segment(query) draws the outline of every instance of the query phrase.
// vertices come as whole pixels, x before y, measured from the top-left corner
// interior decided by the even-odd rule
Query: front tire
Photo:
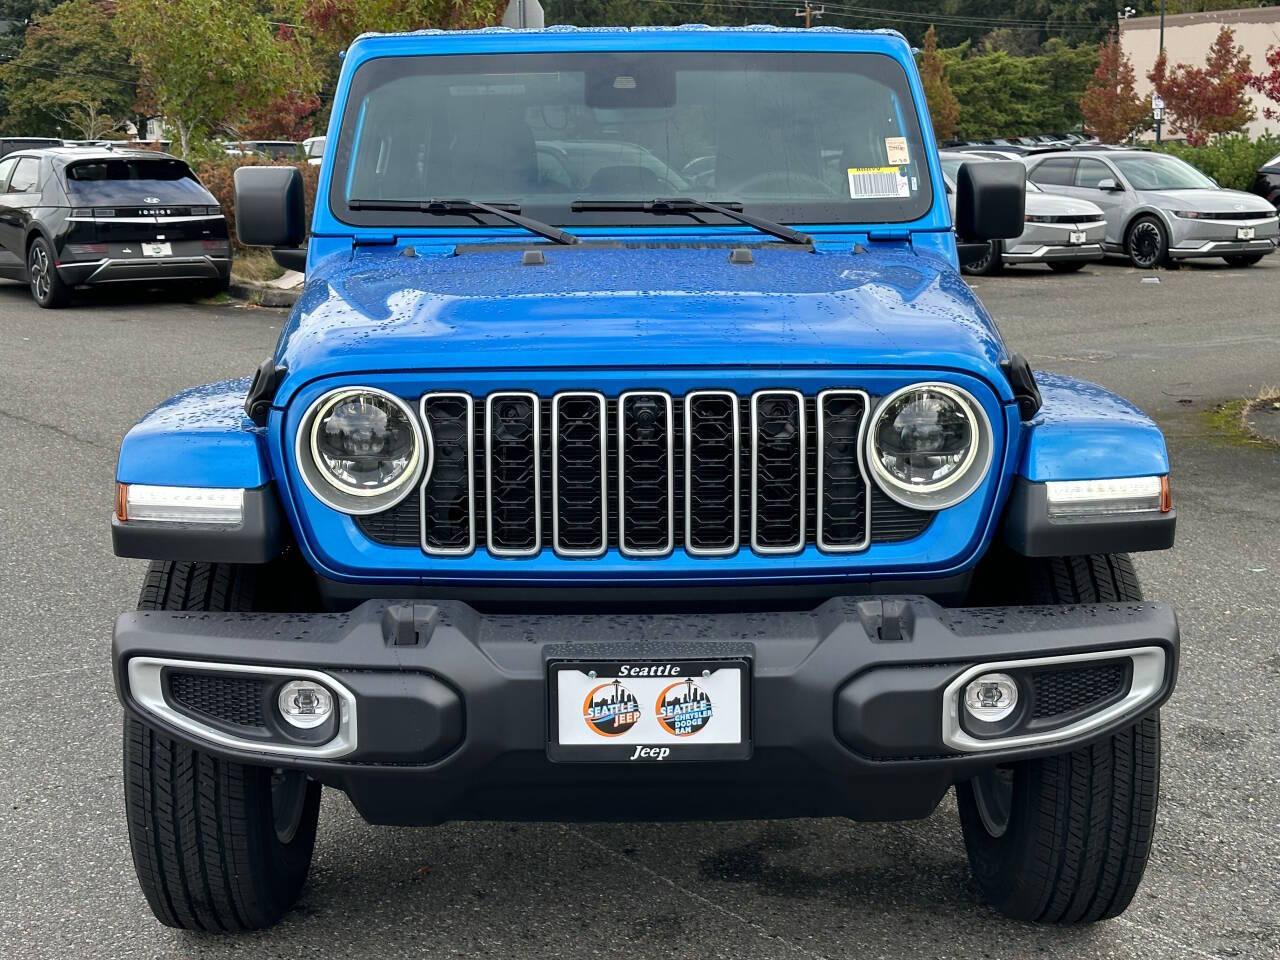
[[[1067,753],[994,768],[957,787],[961,827],[973,875],[982,896],[1004,914],[1016,920],[1063,924],[1094,922],[1121,914],[1135,895],[1149,858],[1156,819],[1160,765],[1160,725],[1158,711],[1098,742]],[[989,557],[976,586],[982,601],[1021,604],[1061,604],[1142,600],[1141,588],[1128,555],[1102,555],[1032,559],[1007,554]]]
[[[131,850],[137,876],[151,910],[163,924],[181,929],[234,932],[267,927],[278,921],[295,903],[306,880],[312,856],[319,813],[320,786],[300,773],[226,761],[190,748],[128,715],[124,724],[124,778],[126,811]],[[144,610],[252,611],[265,608],[259,599],[281,584],[268,574],[272,568],[187,562],[156,562],[149,569],[138,607]]]
[[[998,240],[991,240],[989,244],[989,253],[981,259],[961,266],[962,274],[977,276],[990,276],[1000,272],[1003,266],[1002,253],[1002,246]]]
[[[1141,216],[1131,225],[1125,239],[1125,250],[1132,264],[1139,269],[1152,269],[1168,264],[1168,236],[1164,226],[1155,216]]]
[[[33,298],[41,308],[54,309],[65,306],[70,300],[70,288],[62,281],[57,272],[55,255],[49,242],[38,235],[32,242],[28,251],[27,273],[29,285]]]

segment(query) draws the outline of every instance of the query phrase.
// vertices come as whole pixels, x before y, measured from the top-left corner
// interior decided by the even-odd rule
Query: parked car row
[[[1125,255],[1134,266],[1144,269],[1166,266],[1186,259],[1220,257],[1234,267],[1248,267],[1275,251],[1280,240],[1280,217],[1271,199],[1224,188],[1185,161],[1165,154],[1116,148],[1108,150],[1060,150],[1021,157],[1028,170],[1027,231],[1014,241],[992,242],[989,255],[962,267],[969,274],[989,274],[1006,263],[1045,262],[1058,271],[1069,271],[1109,254]],[[970,152],[941,151],[943,171],[953,182],[960,165],[1012,158],[1009,153],[990,149]],[[1280,157],[1276,157],[1273,190],[1280,197]],[[1054,208],[1055,202],[1071,206]]]
[[[228,288],[232,253],[227,225],[219,204],[182,159],[148,150],[61,146],[35,150],[21,150],[0,159],[0,276],[27,283],[36,302],[44,308],[64,306],[74,288],[121,283],[179,282],[197,296],[209,296]]]

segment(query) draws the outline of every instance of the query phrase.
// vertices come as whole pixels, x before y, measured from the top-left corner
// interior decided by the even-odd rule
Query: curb
[[[229,294],[234,298],[265,307],[293,307],[300,294],[300,289],[283,289],[268,284],[249,282],[242,282],[233,280],[228,289]]]

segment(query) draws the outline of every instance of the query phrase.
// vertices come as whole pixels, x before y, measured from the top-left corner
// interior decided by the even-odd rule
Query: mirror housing
[[[1122,189],[1114,178],[1104,178],[1098,182],[1097,188],[1101,191],[1106,192],[1120,192]]]
[[[1025,229],[1026,167],[1019,161],[990,161],[979,163],[965,163],[960,166],[956,179],[956,202],[955,225],[957,233],[963,241],[973,242],[1017,238]]]
[[[294,167],[245,166],[234,170],[234,197],[237,237],[243,245],[279,248],[300,248],[306,235],[304,191],[301,172]]]

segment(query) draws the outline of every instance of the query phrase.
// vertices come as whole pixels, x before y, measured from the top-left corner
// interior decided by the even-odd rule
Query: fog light
[[[311,680],[294,680],[285,684],[278,695],[278,706],[281,714],[290,725],[303,729],[310,729],[319,726],[327,721],[332,713],[334,704],[332,694],[323,686]]]
[[[987,723],[997,722],[1006,718],[1012,713],[1018,702],[1018,688],[1013,678],[1003,673],[983,674],[972,681],[965,687],[964,698],[966,711],[973,719]]]

